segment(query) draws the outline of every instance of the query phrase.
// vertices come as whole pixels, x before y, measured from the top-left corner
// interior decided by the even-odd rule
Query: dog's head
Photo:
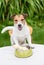
[[[14,25],[19,29],[17,30],[21,31],[25,25],[26,22],[25,19],[28,15],[26,14],[22,14],[18,15],[12,15],[11,18],[13,18],[14,22]]]

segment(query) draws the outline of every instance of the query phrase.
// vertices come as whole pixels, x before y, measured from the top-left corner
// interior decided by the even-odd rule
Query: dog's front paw
[[[25,47],[22,47],[19,49],[24,51],[29,49]]]
[[[29,48],[23,47],[24,52],[25,50],[29,50],[27,49]]]
[[[33,50],[35,48],[33,44],[29,45]]]
[[[19,47],[19,45],[13,45],[13,48],[18,49]]]

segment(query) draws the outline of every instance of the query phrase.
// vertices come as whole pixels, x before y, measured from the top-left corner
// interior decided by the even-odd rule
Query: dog
[[[8,30],[12,30],[12,33],[10,37],[11,44],[14,48],[19,49],[26,50],[31,47],[32,47],[31,38],[30,31],[28,27],[25,19],[27,16],[27,14],[22,14],[18,15],[12,15],[11,17],[14,21],[14,26],[8,26],[4,28],[1,32],[2,33],[3,33]],[[26,39],[27,41],[29,43],[26,43]],[[27,47],[28,47],[28,48],[27,49]]]

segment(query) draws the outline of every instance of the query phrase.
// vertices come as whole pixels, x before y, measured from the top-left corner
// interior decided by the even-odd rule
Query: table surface
[[[31,50],[33,50],[33,55],[31,57],[25,58],[19,58],[15,57],[14,52],[14,50],[12,46],[1,47],[0,50],[0,65],[44,65],[44,45],[33,44],[35,48]]]

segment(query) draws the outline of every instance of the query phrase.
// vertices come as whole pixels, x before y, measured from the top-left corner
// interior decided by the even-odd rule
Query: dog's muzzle
[[[18,24],[18,30],[21,31],[22,29],[22,25],[20,24]]]

